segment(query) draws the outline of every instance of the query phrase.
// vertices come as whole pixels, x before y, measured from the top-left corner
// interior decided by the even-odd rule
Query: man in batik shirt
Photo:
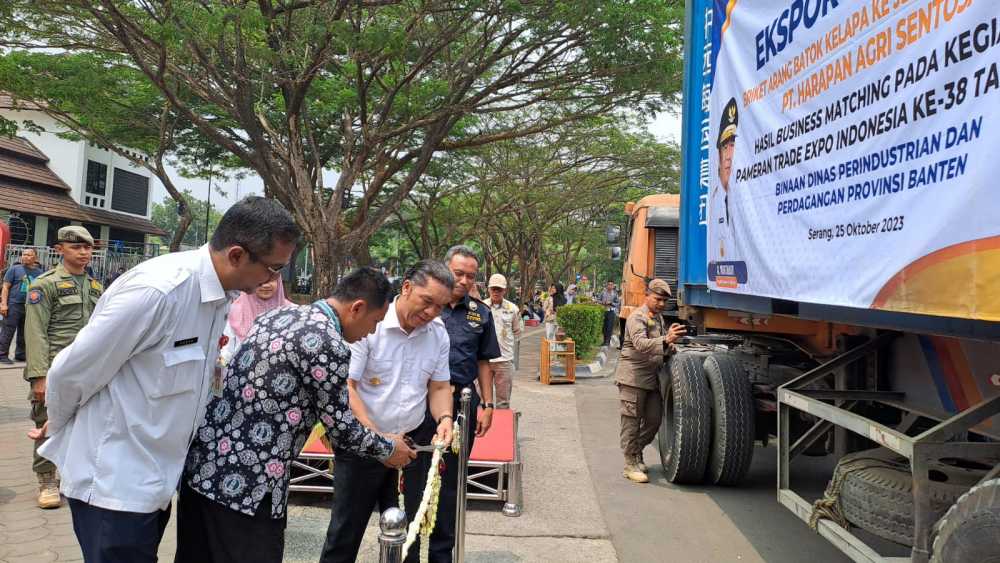
[[[338,283],[331,298],[306,306],[277,309],[259,317],[226,369],[223,384],[207,408],[206,419],[198,429],[188,455],[178,505],[176,562],[216,563],[233,561],[278,562],[282,561],[290,463],[301,450],[317,420],[323,423],[332,442],[356,454],[377,459],[389,467],[403,467],[417,455],[397,436],[383,436],[361,425],[351,413],[346,384],[350,359],[348,344],[369,335],[386,314],[391,286],[383,274],[369,267],[349,273]]]

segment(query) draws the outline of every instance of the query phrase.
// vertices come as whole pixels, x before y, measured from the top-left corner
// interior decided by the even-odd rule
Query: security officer
[[[653,441],[659,427],[662,414],[662,399],[659,389],[658,373],[666,356],[673,352],[673,343],[687,331],[683,325],[674,323],[665,331],[661,315],[671,294],[669,285],[661,279],[652,279],[646,290],[644,304],[633,311],[626,321],[624,341],[615,379],[619,388],[621,425],[620,430],[621,447],[625,458],[623,477],[637,483],[647,483],[648,478],[642,456],[643,448]]]
[[[709,221],[711,225],[710,232],[709,253],[711,262],[736,261],[734,207],[730,183],[738,122],[738,111],[736,99],[732,98],[725,106],[721,119],[717,139],[718,161],[718,177],[717,182],[710,195],[710,212]]]
[[[453,413],[460,413],[460,396],[463,389],[472,389],[469,431],[460,438],[468,444],[466,451],[471,452],[475,437],[485,435],[491,425],[494,407],[492,372],[489,365],[491,359],[498,358],[501,354],[489,305],[470,296],[469,291],[474,286],[479,266],[478,255],[470,248],[462,245],[449,248],[444,260],[455,279],[451,304],[442,310],[441,317],[445,324],[450,340],[449,364],[454,395]],[[435,527],[430,539],[429,560],[435,563],[450,563],[455,540],[456,498],[458,487],[458,457],[449,452],[444,455],[445,464]],[[483,396],[481,404],[475,384],[477,380]],[[429,461],[429,456],[420,456],[425,463]],[[482,413],[476,413],[479,406],[483,408]]]
[[[31,403],[31,418],[37,428],[43,427],[47,420],[45,401],[46,378],[50,363],[61,350],[69,345],[87,322],[103,290],[103,286],[85,272],[91,260],[94,240],[87,230],[80,226],[68,226],[59,229],[56,247],[64,257],[61,264],[39,276],[29,288],[27,297],[25,335],[28,358],[23,377],[32,384],[29,399]],[[40,487],[37,503],[40,508],[57,508],[62,504],[54,465],[48,460],[39,456],[36,450],[45,440],[36,440],[33,468],[38,477]]]

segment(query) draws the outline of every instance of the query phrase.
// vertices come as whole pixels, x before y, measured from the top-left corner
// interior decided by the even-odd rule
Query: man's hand
[[[491,427],[492,423],[493,409],[484,409],[480,416],[478,417],[476,429],[476,436],[481,437],[485,435]]]
[[[9,309],[7,304],[0,304],[0,315],[4,316],[8,316]]]
[[[686,334],[686,326],[678,323],[673,323],[669,328],[666,337],[666,344],[674,344],[678,339]]]
[[[47,438],[48,421],[46,421],[41,428],[34,429],[30,430],[27,434],[30,439],[37,441]]]
[[[44,404],[46,391],[46,377],[40,377],[31,380],[31,386],[32,400]]]
[[[404,467],[409,464],[411,460],[415,459],[417,455],[415,451],[410,448],[406,443],[403,437],[399,435],[387,435],[386,437],[392,440],[394,444],[394,449],[392,455],[382,463],[391,468],[398,469]]]
[[[453,421],[451,417],[444,417],[438,425],[435,436],[435,442],[443,444],[447,447],[451,446],[453,434]]]

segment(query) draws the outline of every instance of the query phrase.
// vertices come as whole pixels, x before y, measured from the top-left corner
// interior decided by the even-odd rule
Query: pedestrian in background
[[[259,316],[226,371],[225,386],[211,401],[187,457],[178,503],[176,563],[281,563],[283,556],[291,464],[299,454],[317,421],[321,421],[337,450],[337,471],[342,463],[341,455],[359,455],[382,467],[403,465],[415,455],[400,438],[391,439],[364,425],[352,415],[346,390],[351,356],[348,345],[372,333],[386,313],[391,286],[383,274],[374,268],[359,268],[339,280],[330,297],[305,306],[282,307]],[[337,498],[350,492],[337,487]]]
[[[274,309],[294,304],[285,297],[281,276],[263,284],[250,293],[245,293],[235,300],[229,312],[226,326],[223,332],[223,345],[220,351],[220,359],[223,364],[227,365],[247,336],[256,319],[263,314]]]
[[[488,289],[490,297],[489,302],[501,355],[489,361],[493,378],[497,408],[505,409],[509,408],[513,382],[515,341],[520,337],[523,327],[523,322],[516,305],[505,298],[507,290],[507,280],[502,274],[495,274],[489,278]]]
[[[562,284],[557,282],[549,286],[548,296],[543,303],[545,330],[545,338],[548,340],[555,340],[557,333],[557,309],[567,303]]]
[[[406,272],[400,296],[391,303],[385,318],[370,335],[351,345],[348,387],[352,413],[365,426],[382,433],[407,437],[417,444],[451,443],[454,417],[449,364],[450,347],[448,333],[439,315],[451,300],[455,280],[443,263],[423,259]],[[390,468],[340,447],[335,450],[333,485],[335,493],[330,521],[320,563],[347,563],[355,561],[374,508],[381,512],[398,505],[400,487],[398,467]],[[414,520],[425,490],[428,471],[425,463],[411,463],[403,467],[402,491],[408,521]],[[409,551],[407,562],[419,561],[420,546],[416,543]],[[431,451],[420,456],[422,462],[430,459]]]
[[[573,304],[576,302],[577,294],[578,289],[576,284],[570,284],[565,291],[565,298],[566,304]]]
[[[0,333],[0,364],[13,364],[9,357],[11,344],[16,334],[15,361],[26,361],[25,337],[24,333],[25,321],[25,306],[28,289],[32,282],[44,272],[37,262],[37,253],[33,248],[23,249],[19,263],[11,266],[4,275],[0,297],[0,317],[3,317],[3,324]]]
[[[609,346],[618,314],[620,303],[620,295],[616,288],[615,284],[612,280],[608,280],[604,289],[597,298],[597,302],[605,306],[605,311],[603,327],[603,346]]]
[[[76,535],[87,563],[119,562],[137,563],[154,562],[195,429],[203,419],[210,397],[222,391],[222,369],[217,362],[226,314],[237,290],[248,292],[278,276],[290,260],[300,233],[291,215],[275,201],[251,195],[232,206],[222,217],[208,244],[197,250],[167,254],[139,264],[117,280],[98,304],[90,320],[70,346],[57,356],[50,369],[46,397],[50,414],[46,429],[52,438],[38,450],[59,468],[62,492],[69,500]]]
[[[48,419],[46,400],[47,377],[54,358],[65,348],[71,344],[88,321],[104,287],[84,272],[92,257],[93,239],[86,229],[80,226],[68,226],[58,230],[56,248],[62,255],[62,262],[53,269],[40,275],[28,289],[25,330],[25,338],[28,350],[24,378],[31,383],[31,417],[36,429],[43,428]],[[40,508],[58,508],[62,504],[54,463],[38,454],[43,441],[35,441],[32,467],[39,481],[39,494],[36,502]]]

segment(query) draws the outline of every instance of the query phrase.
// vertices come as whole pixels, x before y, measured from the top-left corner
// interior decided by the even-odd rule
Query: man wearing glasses
[[[69,500],[76,534],[87,562],[153,562],[169,516],[170,501],[178,486],[190,442],[211,398],[222,392],[222,371],[217,362],[228,307],[237,290],[249,292],[277,276],[290,259],[300,233],[289,213],[274,201],[251,196],[235,204],[222,218],[209,244],[195,251],[170,254],[145,262],[126,273],[106,292],[75,341],[54,359],[47,380],[48,423],[31,437],[51,437],[38,452],[55,463],[61,474],[61,491]]]

